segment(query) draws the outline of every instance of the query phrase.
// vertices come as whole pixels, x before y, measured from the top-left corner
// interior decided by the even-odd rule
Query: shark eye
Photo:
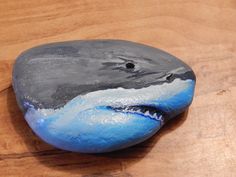
[[[135,64],[128,62],[130,63],[126,63],[126,65],[125,65],[127,69],[134,69],[135,68]]]

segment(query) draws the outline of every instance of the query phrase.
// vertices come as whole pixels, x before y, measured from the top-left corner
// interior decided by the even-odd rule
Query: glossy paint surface
[[[172,56],[160,50],[147,46],[131,42],[116,40],[98,40],[94,41],[78,41],[50,44],[37,47],[23,53],[18,59],[15,65],[13,76],[14,87],[19,105],[25,114],[26,120],[35,133],[45,141],[59,148],[72,151],[90,153],[108,152],[128,147],[143,141],[155,134],[165,122],[182,112],[190,105],[193,97],[195,82],[195,76],[191,69],[184,63]]]

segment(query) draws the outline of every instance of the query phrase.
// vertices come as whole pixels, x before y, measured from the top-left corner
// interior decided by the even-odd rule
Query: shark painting
[[[48,143],[58,148],[70,151],[89,153],[98,153],[114,151],[140,143],[152,136],[169,120],[186,110],[191,103],[194,95],[195,80],[195,75],[190,67],[175,57],[161,50],[145,45],[127,41],[119,40],[81,40],[48,44],[36,47],[23,52],[17,59],[13,71],[13,85],[18,104],[22,111],[27,122],[34,132],[42,139]]]

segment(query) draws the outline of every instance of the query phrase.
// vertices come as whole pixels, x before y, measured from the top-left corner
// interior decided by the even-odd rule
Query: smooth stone
[[[19,106],[23,112],[26,120],[34,132],[42,139],[48,143],[58,148],[66,150],[87,153],[95,153],[108,152],[125,148],[134,145],[143,141],[154,135],[166,122],[184,111],[192,102],[195,84],[195,76],[191,68],[175,57],[161,50],[146,45],[120,40],[86,40],[82,41],[74,41],[55,43],[43,45],[30,49],[24,52],[18,57],[14,66],[13,77],[13,85],[17,100]]]

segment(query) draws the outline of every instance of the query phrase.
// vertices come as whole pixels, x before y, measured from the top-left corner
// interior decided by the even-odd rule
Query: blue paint
[[[62,127],[58,129],[54,129],[50,126],[53,120],[57,118],[58,115],[55,115],[42,120],[40,114],[38,118],[37,115],[33,115],[37,121],[37,123],[32,121],[32,117],[27,117],[31,114],[26,115],[26,119],[29,124],[34,131],[45,141],[53,145],[62,149],[73,151],[96,153],[99,152],[107,152],[127,147],[136,144],[145,140],[154,134],[159,130],[160,126],[160,121],[153,120],[147,119],[143,116],[133,114],[125,115],[127,117],[123,117],[128,120],[125,122],[104,123],[99,120],[99,118],[109,117],[113,112],[112,110],[96,109],[90,110],[86,112],[86,115],[83,115],[83,113],[79,113],[75,118],[77,120],[70,124]],[[92,123],[93,121],[90,115],[95,114],[96,112],[96,122]],[[117,113],[120,117],[124,116],[123,113]]]
[[[195,81],[191,81],[190,83],[189,81],[189,87],[184,90],[183,90],[177,94],[168,99],[161,98],[153,101],[151,101],[146,105],[154,106],[160,109],[164,112],[166,113],[172,118],[183,112],[191,103],[194,95],[193,95],[195,87]]]
[[[76,105],[78,100],[82,105],[84,100],[76,99],[74,101],[70,102],[63,108],[57,112],[45,116],[30,106],[29,107],[25,116],[28,123],[38,136],[50,144],[62,149],[87,153],[94,153],[107,152],[128,147],[141,142],[147,139],[156,133],[162,126],[161,122],[140,114],[136,114],[117,112],[111,109],[107,109],[104,107],[96,107],[78,112],[73,111],[72,107]],[[195,82],[191,81],[188,88],[167,99],[163,98],[160,98],[156,100],[151,100],[145,103],[145,105],[152,105],[168,113],[170,113],[174,116],[182,112],[191,103],[193,95]],[[61,120],[62,118],[66,118],[64,123],[58,124],[56,122]],[[117,117],[121,120],[116,120]]]

